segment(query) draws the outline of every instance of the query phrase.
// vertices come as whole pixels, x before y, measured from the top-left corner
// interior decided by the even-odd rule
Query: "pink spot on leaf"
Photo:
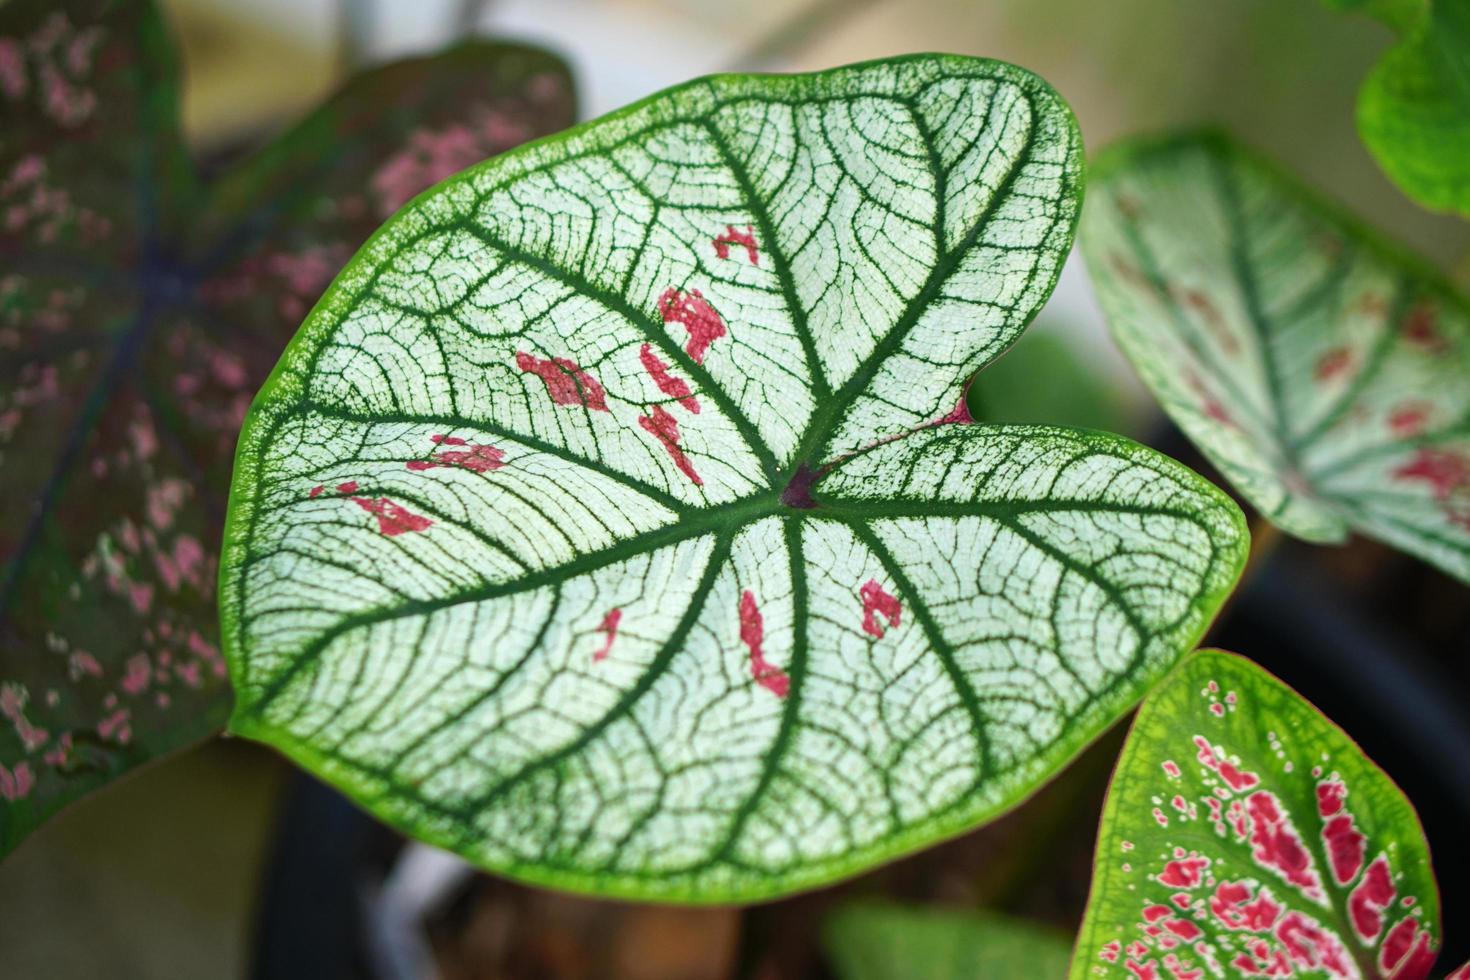
[[[901,605],[898,599],[885,591],[876,580],[870,579],[860,587],[859,594],[863,602],[863,615],[862,630],[872,636],[880,639],[884,637],[886,631],[879,618],[886,620],[889,628],[895,628],[900,625]]]
[[[8,770],[4,765],[0,763],[0,797],[9,802],[14,802],[28,796],[34,784],[34,776],[27,762],[23,761],[16,764],[13,770]]]
[[[1193,889],[1201,884],[1203,873],[1210,865],[1210,859],[1203,856],[1193,855],[1188,857],[1168,861],[1157,878],[1160,883],[1172,888]]]
[[[539,359],[523,351],[516,353],[515,363],[520,370],[537,376],[544,382],[549,396],[554,403],[562,405],[581,405],[591,410],[609,412],[604,389],[600,383],[572,360],[562,357]]]
[[[1403,322],[1403,336],[1405,341],[1429,353],[1444,353],[1449,346],[1438,331],[1436,311],[1432,305],[1422,302],[1409,311]]]
[[[1385,937],[1380,948],[1379,965],[1385,974],[1397,980],[1421,980],[1428,975],[1436,956],[1428,930],[1420,932],[1420,924],[1412,918],[1405,918],[1392,928]]]
[[[686,293],[669,287],[658,300],[660,314],[664,323],[677,322],[683,324],[690,334],[685,349],[691,359],[697,363],[702,363],[709,348],[714,341],[727,333],[724,321],[697,289]]]
[[[727,225],[725,233],[714,238],[712,244],[719,259],[728,259],[731,245],[743,247],[746,251],[748,259],[752,265],[759,265],[759,255],[758,246],[753,234],[753,227],[749,225],[745,226],[745,232],[737,231],[733,225]]]
[[[1431,448],[1420,448],[1413,460],[1394,471],[1393,476],[1400,481],[1419,480],[1429,484],[1433,497],[1451,522],[1470,529],[1470,457],[1458,452]]]
[[[1281,810],[1278,799],[1270,791],[1258,791],[1248,798],[1247,807],[1252,823],[1251,841],[1254,859],[1261,866],[1275,871],[1309,898],[1320,901],[1323,893],[1317,876],[1311,868],[1311,858],[1288,818]]]
[[[655,437],[664,447],[678,468],[682,472],[696,485],[702,486],[703,482],[680,446],[680,436],[677,421],[661,406],[655,406],[651,416],[640,416],[637,421],[641,427]]]
[[[1327,382],[1346,375],[1353,366],[1353,357],[1351,351],[1343,346],[1326,351],[1317,361],[1314,374],[1317,382]]]
[[[613,608],[607,612],[597,629],[604,634],[604,639],[600,647],[594,652],[593,657],[594,662],[599,662],[605,659],[609,654],[616,638],[622,612],[620,608]]]
[[[442,448],[429,460],[411,460],[406,463],[408,470],[423,471],[438,467],[461,468],[477,473],[484,473],[498,469],[505,465],[503,451],[491,445],[469,444],[463,439],[434,435],[430,440]],[[444,446],[464,446],[468,448],[444,450]]]
[[[1361,882],[1350,893],[1348,903],[1349,916],[1354,929],[1362,939],[1370,943],[1376,940],[1382,929],[1384,909],[1391,905],[1396,895],[1386,858],[1380,855],[1368,867]]]
[[[125,693],[136,696],[146,690],[149,685],[152,674],[151,664],[147,655],[143,653],[139,653],[130,658],[125,665],[125,674],[121,681],[120,686]]]
[[[379,532],[386,536],[392,537],[402,533],[423,531],[433,524],[432,520],[413,513],[386,498],[371,499],[352,496],[351,501],[377,518]]]
[[[1343,808],[1347,789],[1340,781],[1330,780],[1317,784],[1316,792],[1319,815],[1325,819],[1322,836],[1335,880],[1344,885],[1356,878],[1364,860],[1365,836],[1355,828],[1354,817]]]
[[[99,721],[96,729],[99,736],[104,739],[114,740],[120,745],[125,745],[130,742],[132,735],[129,710],[125,708],[119,708]]]
[[[1393,434],[1400,437],[1410,437],[1421,432],[1426,428],[1432,413],[1432,406],[1423,402],[1406,402],[1395,407],[1388,416],[1388,425]]]
[[[739,610],[741,640],[748,646],[751,673],[756,682],[779,697],[784,698],[789,694],[789,677],[785,672],[765,659],[762,647],[763,641],[763,621],[752,592],[746,589],[742,595]]]
[[[666,364],[653,353],[651,344],[645,343],[640,347],[640,361],[650,375],[661,392],[678,400],[679,404],[692,413],[697,414],[701,411],[698,401],[692,396],[690,387],[685,381],[672,375]]]
[[[950,412],[936,420],[932,425],[961,424],[972,424],[974,419],[969,409],[967,399],[967,392],[962,392],[955,406]]]

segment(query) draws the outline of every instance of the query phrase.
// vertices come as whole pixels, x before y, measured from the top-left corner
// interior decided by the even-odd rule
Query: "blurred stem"
[[[457,13],[453,27],[453,34],[456,39],[462,36],[476,33],[492,4],[492,0],[460,0]]]
[[[351,75],[364,63],[371,39],[373,16],[370,0],[338,0],[337,8],[338,58],[340,69],[344,75]]]

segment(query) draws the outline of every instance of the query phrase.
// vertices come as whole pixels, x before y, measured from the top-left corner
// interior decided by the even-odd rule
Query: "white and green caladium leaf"
[[[1138,713],[1112,779],[1099,834],[1092,889],[1070,976],[1165,980],[1198,980],[1217,976],[1423,979],[1433,964],[1440,941],[1439,902],[1426,841],[1413,807],[1391,780],[1335,725],[1286,685],[1254,664],[1233,654],[1208,649],[1191,656],[1150,693]]]
[[[1135,143],[1106,152],[1096,167],[1082,238],[1093,280],[1117,341],[1173,420],[1261,513],[1290,534],[1316,542],[1339,542],[1353,529],[1385,541],[1470,581],[1470,314],[1464,300],[1426,266],[1393,250],[1268,165],[1220,137],[1206,134]]]
[[[1047,296],[1069,244],[1080,197],[1080,144],[1069,110],[1045,84],[1023,70],[980,59],[923,55],[801,77],[721,77],[692,83],[455,177],[403,209],[349,265],[313,312],[252,408],[240,443],[221,581],[223,628],[238,701],[231,728],[280,747],[394,824],[519,879],[605,894],[719,902],[757,899],[830,880],[968,828],[1018,801],[1116,717],[1198,637],[1238,573],[1245,539],[1241,514],[1215,489],[1180,465],[1119,438],[1060,429],[963,425],[963,381],[1012,341]]]
[[[1002,914],[949,909],[912,908],[883,904],[853,904],[838,909],[825,923],[825,945],[839,980],[1048,980],[1065,975],[1071,953],[1071,936]]]

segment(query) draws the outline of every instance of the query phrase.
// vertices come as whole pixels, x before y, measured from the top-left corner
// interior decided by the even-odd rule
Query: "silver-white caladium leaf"
[[[1098,294],[1118,342],[1173,420],[1261,513],[1288,533],[1317,543],[1342,541],[1350,529],[1372,535],[1470,581],[1470,312],[1464,299],[1421,262],[1401,254],[1261,160],[1215,134],[1136,142],[1105,152],[1094,169],[1082,243]]]
[[[401,210],[347,267],[310,316],[250,412],[240,444],[221,584],[224,635],[238,700],[231,728],[280,747],[390,822],[507,875],[569,889],[668,900],[726,902],[763,898],[828,881],[966,829],[1016,803],[1121,713],[1197,639],[1240,570],[1246,536],[1238,509],[1181,465],[1119,438],[1055,428],[974,426],[959,408],[965,378],[1011,343],[1047,296],[1069,246],[1080,199],[1080,139],[1066,105],[1034,75],[990,60],[921,55],[798,77],[722,77],[694,82],[456,176]]]

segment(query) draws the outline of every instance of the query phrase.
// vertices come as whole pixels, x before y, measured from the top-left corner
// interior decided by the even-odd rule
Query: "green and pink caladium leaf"
[[[1065,975],[1071,954],[1070,936],[1037,924],[998,913],[963,910],[908,907],[887,904],[857,903],[840,907],[824,924],[825,947],[839,980],[1049,980]]]
[[[1470,581],[1470,312],[1464,299],[1424,264],[1403,255],[1257,158],[1218,136],[1204,134],[1133,143],[1105,153],[1095,168],[1082,241],[1095,286],[1115,337],[1144,380],[1179,427],[1260,512],[1284,530],[1312,542],[1338,542],[1354,529],[1400,548]]]
[[[697,902],[751,901],[831,880],[969,828],[1019,801],[1114,719],[1198,637],[1238,574],[1246,538],[1240,513],[1217,490],[1178,464],[1117,437],[1065,429],[966,425],[963,382],[1014,340],[1049,293],[1070,243],[1080,200],[1080,142],[1070,111],[1041,80],[1009,65],[961,57],[917,56],[803,76],[701,79],[453,178],[405,208],[354,258],[323,297],[254,403],[241,436],[220,582],[225,648],[238,696],[231,729],[277,746],[395,825],[509,876],[586,892]]]
[[[46,2],[0,6],[0,425],[0,854],[66,803],[151,758],[220,730],[231,701],[216,630],[216,556],[235,441],[249,398],[337,268],[404,199],[470,162],[570,123],[573,109],[566,71],[550,56],[521,48],[475,44],[365,74],[257,156],[213,185],[197,182],[177,131],[177,68],[165,25],[147,3]]]
[[[1099,833],[1092,889],[1070,976],[1165,980],[1197,980],[1222,976],[1423,979],[1433,964],[1440,941],[1438,894],[1426,843],[1415,811],[1398,787],[1335,725],[1278,679],[1239,656],[1209,649],[1190,656],[1146,698],[1135,720],[1114,774]]]

